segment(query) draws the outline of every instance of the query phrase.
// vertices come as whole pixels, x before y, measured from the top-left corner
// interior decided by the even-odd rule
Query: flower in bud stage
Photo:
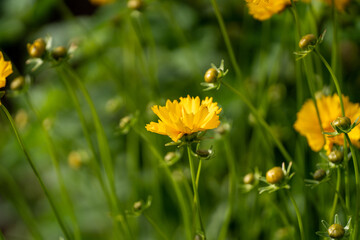
[[[284,178],[285,175],[284,174],[281,167],[275,167],[267,171],[266,176],[266,181],[271,184],[277,184],[281,182]]]
[[[342,151],[336,149],[332,151],[331,151],[329,155],[328,154],[328,159],[331,163],[335,164],[339,164],[343,161],[344,157],[344,155]]]
[[[58,61],[59,60],[66,57],[67,55],[67,50],[66,48],[62,46],[59,46],[57,47],[52,50],[51,55],[54,59]]]
[[[343,237],[345,233],[344,227],[342,225],[338,224],[332,224],[328,229],[328,233],[330,237],[337,239],[339,239]]]
[[[30,56],[34,58],[41,58],[43,55],[46,49],[46,44],[44,40],[45,39],[39,38],[32,43],[33,44],[29,43],[27,45],[27,49]]]
[[[318,169],[318,171],[317,169],[313,175],[314,180],[319,181],[320,181],[326,177],[326,171],[323,169]]]
[[[348,238],[350,235],[351,229],[350,231],[351,217],[348,221],[345,227],[340,223],[338,215],[336,214],[334,218],[334,224],[330,225],[325,221],[323,220],[321,221],[326,231],[322,231],[316,232],[316,234],[323,237],[330,238],[331,240],[342,239],[348,239]]]
[[[129,0],[127,3],[127,7],[132,10],[138,10],[138,11],[142,9],[144,6],[144,4],[142,0]]]
[[[244,184],[252,184],[254,181],[255,180],[254,175],[253,173],[249,173],[245,175],[243,179]]]
[[[211,68],[207,70],[204,76],[204,78],[205,82],[209,83],[213,83],[217,81],[218,73],[218,72],[215,68]]]
[[[68,163],[71,168],[76,170],[80,168],[82,165],[82,158],[81,154],[77,151],[71,151],[68,156]]]
[[[290,173],[292,163],[291,161],[286,169],[285,164],[284,162],[281,167],[274,167],[266,172],[266,177],[260,177],[259,179],[267,184],[268,184],[268,186],[259,188],[259,193],[267,192],[271,193],[278,190],[283,189],[290,189],[290,185],[288,184],[291,179],[295,173]]]
[[[12,81],[10,85],[10,89],[14,91],[19,90],[24,86],[25,80],[23,76],[19,76],[13,80]]]
[[[335,128],[333,129],[339,132],[342,131],[346,131],[350,128],[351,124],[351,120],[347,117],[346,116],[344,117],[339,117],[332,122],[332,126]]]
[[[134,211],[138,211],[141,210],[142,206],[143,206],[143,202],[142,201],[138,201],[134,203],[133,206]]]
[[[312,46],[316,44],[317,39],[314,34],[308,34],[304,36],[300,39],[299,43],[299,47],[302,49],[306,49],[308,46]]]

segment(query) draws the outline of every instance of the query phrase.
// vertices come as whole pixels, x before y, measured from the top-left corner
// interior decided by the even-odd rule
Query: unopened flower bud
[[[141,210],[141,209],[143,205],[142,201],[138,201],[134,203],[133,206],[134,211],[138,211]]]
[[[328,156],[329,161],[335,164],[339,164],[343,161],[344,155],[342,151],[338,150],[333,150],[333,152],[332,150]]]
[[[316,170],[313,176],[314,180],[321,181],[326,175],[326,171],[323,169],[320,169]]]
[[[144,6],[144,4],[142,0],[129,0],[127,4],[127,6],[129,9],[136,10],[141,10]]]
[[[202,235],[198,234],[196,234],[194,238],[194,240],[204,240],[205,239]]]
[[[209,83],[213,83],[217,81],[218,73],[217,69],[211,68],[207,70],[204,76],[204,78],[205,82]]]
[[[60,46],[56,47],[56,48],[52,50],[51,54],[54,59],[57,60],[61,59],[62,58],[66,57],[67,53],[67,49],[66,48],[62,46]]]
[[[266,174],[266,178],[267,182],[271,184],[275,184],[279,183],[283,180],[284,176],[284,175],[283,171],[281,167],[273,167],[272,169],[268,170]]]
[[[68,156],[68,163],[70,167],[76,170],[80,168],[82,166],[83,160],[82,162],[82,157],[80,153],[81,152],[75,151],[71,151]]]
[[[314,36],[316,35],[310,34],[308,34],[304,36],[300,39],[299,43],[299,47],[302,49],[304,49],[311,45],[314,45],[316,43],[316,39],[318,39]]]
[[[16,114],[14,119],[15,121],[15,123],[19,129],[24,129],[26,126],[28,122],[28,116],[27,112],[23,109],[20,109]]]
[[[336,131],[344,131],[348,130],[351,126],[351,120],[347,117],[339,117],[333,121],[332,124],[335,128]]]
[[[255,180],[254,175],[253,173],[249,173],[245,175],[243,179],[244,184],[252,184],[254,181]]]
[[[344,227],[339,224],[332,224],[328,229],[328,233],[330,237],[336,239],[340,239],[345,235],[345,231]]]
[[[25,81],[23,76],[20,76],[16,78],[11,82],[10,87],[10,89],[15,91],[16,90],[20,90],[24,85]]]
[[[170,162],[172,160],[177,157],[175,152],[169,152],[165,155],[164,159],[166,162]]]
[[[30,56],[34,58],[39,58],[43,55],[45,51],[46,45],[45,41],[41,38],[39,38],[35,40],[33,44],[29,43],[27,45],[27,49]]]

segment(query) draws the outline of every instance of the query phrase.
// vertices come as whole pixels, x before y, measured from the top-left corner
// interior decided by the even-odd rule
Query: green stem
[[[0,230],[0,240],[5,240],[5,238]]]
[[[199,181],[201,170],[202,165],[202,161],[203,160],[199,159],[199,162],[197,170],[196,179],[196,187],[198,190]]]
[[[203,235],[206,236],[205,230],[203,224],[201,214],[200,201],[198,191],[198,189],[196,185],[196,181],[195,170],[194,161],[192,157],[192,152],[190,143],[187,144],[187,149],[189,161],[190,170],[191,174],[192,183],[194,195],[194,208],[196,209],[200,226],[200,230]]]
[[[66,239],[72,239],[72,238],[68,232],[63,221],[61,217],[62,215],[58,212],[57,208],[50,195],[36,167],[27,151],[17,130],[13,120],[10,114],[4,105],[0,104],[2,110],[5,114],[10,123],[10,124],[18,142],[26,158],[41,186],[41,187],[45,194],[49,202],[57,220],[61,228]]]
[[[161,229],[158,225],[147,213],[143,213],[143,214],[151,225],[152,225],[157,232],[161,237],[162,239],[167,240],[169,239],[166,235]]]
[[[77,218],[76,217],[74,207],[70,197],[67,189],[64,183],[64,179],[60,169],[59,162],[55,149],[55,145],[48,131],[45,127],[41,120],[40,115],[33,105],[29,95],[28,93],[25,94],[27,102],[30,108],[34,113],[37,120],[41,126],[45,135],[45,136],[50,154],[51,159],[55,169],[57,179],[59,184],[62,197],[67,207],[70,214],[70,215],[74,229],[74,235],[75,239],[81,239],[81,234]]]
[[[354,215],[354,228],[353,239],[356,240],[357,240],[359,222],[360,198],[360,189],[359,172],[357,156],[356,152],[347,133],[345,133],[346,138],[349,143],[350,149],[352,156],[353,163],[354,167],[355,178],[356,190],[356,209]]]
[[[331,0],[332,4],[331,9],[332,13],[331,13],[333,25],[333,35],[332,48],[331,63],[331,67],[336,75],[339,76],[338,67],[338,59],[339,55],[338,44],[338,36],[337,17],[335,2],[335,0]]]
[[[172,185],[176,195],[176,199],[178,200],[180,209],[182,216],[187,240],[191,240],[192,239],[191,234],[191,228],[189,219],[188,210],[186,206],[186,201],[184,195],[181,190],[178,183],[174,178],[171,171],[167,165],[164,162],[163,158],[158,150],[154,145],[153,141],[152,141],[140,130],[135,127],[134,128],[134,129],[145,142],[151,151],[158,160],[159,164],[163,167],[164,170],[166,175],[170,181]]]
[[[236,196],[237,175],[236,170],[236,165],[234,156],[231,150],[230,143],[227,137],[225,137],[224,144],[225,151],[228,164],[228,170],[230,174],[229,181],[229,188],[228,207],[225,216],[225,218],[219,234],[218,240],[225,240],[226,238],[227,233],[233,210]]]
[[[293,165],[295,165],[293,160],[282,144],[276,137],[270,127],[266,122],[260,115],[256,109],[248,99],[239,91],[224,81],[220,82],[234,93],[239,96],[242,101],[246,104],[256,119],[259,123],[270,135],[274,141],[283,156],[288,163],[293,161]]]
[[[318,55],[320,59],[328,70],[334,82],[340,101],[340,103],[342,114],[342,116],[345,116],[344,103],[343,105],[342,94],[341,89],[338,81],[335,74],[334,73],[332,69],[326,60],[317,49],[314,49],[316,54]]]
[[[294,207],[297,217],[300,233],[301,240],[305,240],[305,238],[303,226],[301,215],[298,207],[295,200],[292,195],[290,191],[291,190],[286,190],[286,192],[292,203]]]
[[[344,169],[345,174],[344,178],[345,190],[345,204],[347,209],[349,210],[350,208],[350,193],[349,176],[348,158],[348,155],[347,140],[345,136],[344,141],[344,159],[345,171]]]
[[[237,78],[240,79],[241,77],[241,71],[237,62],[228,34],[226,30],[225,24],[221,14],[218,6],[216,0],[210,0],[214,10],[216,17],[218,21],[219,26],[227,48],[230,59],[235,71]]]
[[[332,207],[330,213],[329,222],[332,222],[334,218],[336,210],[339,194],[340,190],[341,180],[341,170],[339,166],[337,169],[337,180],[335,194]]]

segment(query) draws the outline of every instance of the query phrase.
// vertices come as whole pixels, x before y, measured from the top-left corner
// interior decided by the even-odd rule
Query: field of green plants
[[[360,181],[359,177],[360,115],[360,1],[354,0],[106,0],[0,0],[0,240],[52,239],[61,240],[158,240],[236,240],[265,240],[360,239]]]

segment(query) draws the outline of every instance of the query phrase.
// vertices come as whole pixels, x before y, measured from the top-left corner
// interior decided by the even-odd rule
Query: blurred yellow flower
[[[1,88],[5,87],[6,83],[6,77],[10,75],[13,71],[12,69],[12,65],[10,61],[5,61],[3,55],[1,51],[0,52],[0,88]]]
[[[91,4],[100,6],[103,5],[105,5],[113,2],[116,0],[89,0]]]
[[[207,97],[201,103],[199,97],[193,98],[188,95],[187,98],[181,98],[179,103],[176,99],[172,102],[168,99],[165,106],[158,106],[156,105],[152,107],[153,112],[159,117],[158,123],[152,122],[146,125],[146,129],[149,131],[164,135],[168,135],[175,143],[185,134],[190,134],[211,129],[217,128],[220,123],[218,114],[223,110],[215,103],[212,98]]]
[[[324,144],[324,139],[317,116],[314,104],[312,100],[307,100],[297,114],[297,119],[293,127],[302,135],[306,137],[310,148],[314,151],[320,151],[324,147],[328,154],[332,149],[333,144],[343,145],[344,141],[344,137],[343,134],[333,137],[326,136]],[[334,94],[333,96],[323,96],[316,101],[318,107],[323,129],[326,132],[335,132],[330,123],[338,117],[342,116],[338,94]],[[360,105],[357,103],[351,103],[348,97],[343,96],[343,101],[345,110],[345,114],[353,123],[360,115]],[[355,146],[360,147],[360,125],[357,125],[349,134],[350,140]]]
[[[345,8],[350,1],[351,0],[334,0],[335,5],[336,9],[342,12],[346,9]],[[332,0],[324,0],[327,4],[332,5]]]
[[[282,11],[287,5],[291,5],[291,1],[289,0],[246,0],[248,8],[249,8],[249,14],[253,16],[256,19],[261,21],[269,19],[271,16]]]

